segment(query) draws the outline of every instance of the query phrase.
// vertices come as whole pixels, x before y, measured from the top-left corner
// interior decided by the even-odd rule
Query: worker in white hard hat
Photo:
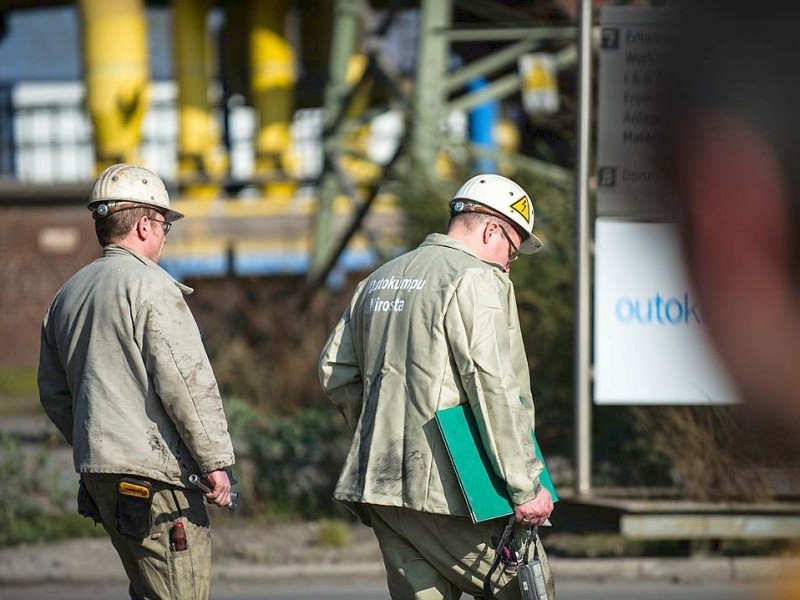
[[[141,252],[149,259],[158,262],[168,233],[173,222],[184,217],[182,213],[170,208],[169,196],[164,183],[155,173],[141,167],[127,164],[116,164],[106,169],[95,181],[90,194],[87,207],[92,211],[99,243],[104,247],[124,233],[132,233],[131,226],[142,217],[151,223],[160,223],[164,236],[145,236],[148,230],[153,231],[153,226],[148,229],[145,222],[141,232],[137,231],[137,235],[129,237],[126,244]],[[128,214],[108,218],[122,211],[132,211]]]
[[[431,233],[419,247],[383,265],[359,284],[348,307],[322,349],[319,365],[320,383],[345,420],[354,437],[333,495],[375,530],[382,552],[392,599],[440,599],[460,597],[462,593],[485,597],[484,582],[498,599],[522,598],[515,567],[506,555],[492,578],[492,567],[499,555],[491,540],[505,532],[506,517],[474,522],[435,419],[436,411],[465,404],[477,422],[482,445],[513,506],[517,541],[533,527],[548,524],[554,501],[539,479],[544,466],[535,453],[531,434],[536,419],[529,375],[512,282],[507,274],[518,255],[536,252],[543,244],[533,233],[534,213],[529,195],[516,183],[500,175],[486,174],[469,179],[452,198],[447,234]],[[541,542],[535,540],[548,585],[548,600],[554,600],[553,580]]]
[[[103,255],[70,278],[57,293],[46,312],[42,326],[38,383],[42,408],[73,448],[74,468],[80,476],[78,511],[105,527],[129,577],[130,598],[210,597],[210,530],[206,502],[224,506],[231,505],[231,480],[229,472],[234,455],[219,391],[196,324],[183,296],[192,292],[157,265],[171,224],[184,215],[171,208],[166,186],[156,174],[139,166],[119,164],[107,168],[95,181],[88,202]],[[206,494],[190,483],[190,475],[202,476],[212,491]]]
[[[482,174],[469,179],[456,193],[450,204],[451,216],[460,213],[476,212],[494,216],[506,221],[515,228],[520,241],[518,246],[514,245],[515,258],[520,254],[534,254],[543,248],[543,242],[533,234],[534,212],[530,199],[524,190],[516,183],[502,176],[494,174]]]

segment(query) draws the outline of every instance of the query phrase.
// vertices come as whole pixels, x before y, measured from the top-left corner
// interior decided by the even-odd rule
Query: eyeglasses
[[[150,217],[149,216],[150,220],[151,220],[161,224],[161,226],[165,235],[168,234],[171,229],[172,225],[172,222],[169,222],[165,220],[160,220]]]
[[[514,243],[509,235],[506,231],[504,227],[498,225],[498,226],[509,244],[508,259],[509,264],[519,258],[520,252],[518,247]]]
[[[140,208],[147,208],[152,210],[152,208],[146,205],[136,204],[111,209],[108,203],[100,203],[93,208],[93,218],[96,220],[103,219],[115,213]],[[149,215],[145,215],[151,220],[160,223],[165,235],[171,230],[172,223],[165,220],[160,220],[150,217]]]

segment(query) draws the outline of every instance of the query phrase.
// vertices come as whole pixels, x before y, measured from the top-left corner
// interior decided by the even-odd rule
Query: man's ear
[[[490,220],[483,223],[483,243],[487,245],[490,241],[491,236],[493,232],[493,226],[497,225]]]
[[[145,216],[140,217],[135,226],[136,232],[139,239],[143,241],[147,239],[152,231],[151,229],[152,225],[149,219],[145,218]]]

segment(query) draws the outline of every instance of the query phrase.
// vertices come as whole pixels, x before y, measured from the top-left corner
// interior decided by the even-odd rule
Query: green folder
[[[442,435],[465,497],[474,523],[498,517],[506,516],[514,512],[513,506],[507,494],[505,483],[494,471],[483,446],[473,413],[467,404],[457,406],[437,411],[435,417]],[[544,470],[540,475],[540,482],[550,493],[554,502],[559,500],[551,478],[545,463]],[[533,431],[532,436],[537,457],[544,463],[543,457]]]

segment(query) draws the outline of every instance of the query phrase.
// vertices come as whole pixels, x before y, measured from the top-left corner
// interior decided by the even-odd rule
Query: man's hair
[[[482,212],[471,212],[467,211],[454,214],[451,217],[448,226],[448,231],[454,222],[462,223],[472,232],[487,222],[495,223],[504,228],[510,227],[516,230],[521,239],[526,239],[516,226],[500,216],[489,214]]]
[[[95,220],[95,230],[99,244],[103,247],[120,241],[128,235],[139,220],[145,216],[152,219],[157,219],[161,214],[155,209],[145,206],[137,206],[121,210],[116,210],[104,218]]]
[[[473,231],[482,225],[486,220],[491,218],[490,216],[485,214],[472,212],[466,212],[460,213],[451,216],[448,226],[448,231],[454,223],[462,223],[468,230]]]

